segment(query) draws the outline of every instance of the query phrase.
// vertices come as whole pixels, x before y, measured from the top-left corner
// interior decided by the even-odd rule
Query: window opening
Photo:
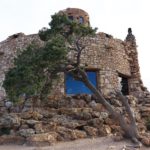
[[[129,95],[128,81],[128,78],[127,77],[119,76],[119,88],[123,95]]]
[[[83,24],[84,22],[84,18],[80,16],[79,19],[79,23]]]
[[[66,89],[65,90],[66,94],[92,94],[92,92],[88,87],[87,88],[83,82],[75,80],[71,74],[69,72],[67,75],[66,73],[65,80],[65,85]],[[88,78],[92,84],[96,87],[97,87],[97,72],[95,71],[86,71]]]
[[[73,16],[68,16],[68,19],[72,21],[74,20]]]

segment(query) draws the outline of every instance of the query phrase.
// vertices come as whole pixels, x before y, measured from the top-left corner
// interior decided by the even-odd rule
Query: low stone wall
[[[0,144],[10,144],[14,143],[18,144],[39,145],[49,145],[56,142],[61,141],[68,141],[73,140],[90,137],[97,137],[110,135],[114,135],[120,136],[122,132],[117,122],[117,121],[111,119],[111,117],[105,108],[101,104],[97,103],[93,96],[85,95],[77,95],[72,97],[65,97],[62,99],[54,99],[50,98],[45,104],[40,102],[38,98],[28,99],[23,103],[10,109],[9,108],[9,113],[0,113]],[[127,96],[128,100],[131,106],[134,113],[137,124],[138,130],[141,135],[145,135],[148,133],[145,124],[146,118],[150,113],[150,109],[145,105],[137,104],[138,100],[132,96]],[[107,101],[112,104],[116,110],[118,110],[123,113],[124,113],[122,105],[118,99],[113,94]],[[126,119],[128,118],[126,114]]]

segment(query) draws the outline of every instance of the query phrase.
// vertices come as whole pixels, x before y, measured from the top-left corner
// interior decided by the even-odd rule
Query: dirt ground
[[[110,137],[104,137],[100,138],[86,139],[79,140],[68,142],[64,142],[58,143],[48,147],[31,147],[24,145],[2,145],[0,146],[0,150],[150,150],[150,147],[148,148],[142,146],[141,148],[134,148],[132,143],[129,142],[131,141],[125,141],[116,142]]]

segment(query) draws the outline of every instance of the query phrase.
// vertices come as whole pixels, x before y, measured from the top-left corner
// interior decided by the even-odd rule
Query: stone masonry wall
[[[116,89],[120,88],[118,86],[119,81],[118,80],[118,73],[120,73],[126,76],[130,76],[131,74],[129,58],[126,51],[125,46],[125,42],[121,41],[122,40],[115,39],[111,36],[107,34],[103,33],[99,33],[95,36],[97,37],[85,39],[84,40],[83,44],[86,45],[86,49],[82,51],[81,60],[81,65],[86,66],[88,70],[89,69],[98,69],[99,78],[98,79],[99,88],[103,93],[105,95],[110,94],[108,93],[113,92],[114,88]],[[69,57],[72,61],[74,59],[76,54],[70,53]]]
[[[145,89],[142,83],[139,69],[137,53],[136,44],[133,47],[131,39],[124,41],[118,39],[114,39],[112,36],[105,33],[97,33],[96,37],[88,38],[84,39],[82,43],[86,45],[86,49],[82,52],[81,59],[81,65],[87,66],[87,69],[96,69],[98,74],[98,86],[102,93],[106,96],[115,89],[119,89],[119,83],[118,74],[121,74],[125,76],[129,77],[129,92],[130,92],[137,97],[139,96],[138,94],[142,95],[144,92],[149,93]],[[5,91],[2,87],[3,81],[5,78],[5,74],[9,68],[13,67],[14,58],[17,56],[17,51],[22,50],[30,44],[30,43],[35,42],[39,44],[39,46],[44,43],[39,39],[38,35],[24,35],[23,33],[19,33],[11,36],[7,39],[0,43],[0,100],[5,96]],[[53,87],[54,90],[52,91],[51,95],[61,95],[65,94],[64,74],[61,72],[59,81],[54,82]],[[71,60],[75,59],[73,51],[68,56]]]
[[[129,91],[131,95],[133,95],[139,99],[139,101],[143,101],[143,100],[145,101],[150,98],[150,94],[146,87],[145,88],[141,79],[140,69],[138,59],[138,54],[136,42],[135,36],[132,33],[132,31],[130,27],[128,30],[128,34],[125,40],[126,43],[125,46],[126,51],[129,58],[130,67],[131,73],[130,77],[128,81],[129,83]]]

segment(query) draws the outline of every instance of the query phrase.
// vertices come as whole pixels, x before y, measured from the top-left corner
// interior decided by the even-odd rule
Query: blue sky
[[[5,40],[9,36],[15,33],[22,32],[26,34],[31,34],[36,33],[44,26],[48,27],[48,22],[50,22],[50,16],[56,12],[63,9],[70,7],[83,9],[89,13],[91,25],[94,27],[98,27],[98,31],[107,33],[112,35],[117,38],[124,40],[127,34],[128,27],[131,27],[135,36],[137,41],[139,57],[139,61],[140,65],[142,78],[146,86],[150,89],[150,73],[149,69],[150,59],[150,43],[149,45],[150,27],[149,17],[150,11],[150,0],[0,0],[0,18],[1,22],[0,25],[0,41]]]

